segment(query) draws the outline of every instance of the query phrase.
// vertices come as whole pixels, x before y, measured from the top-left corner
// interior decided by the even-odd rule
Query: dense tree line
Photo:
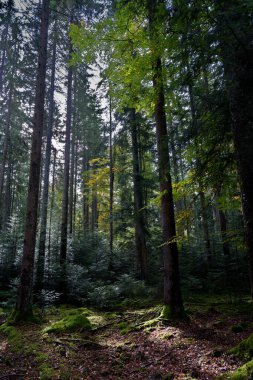
[[[252,59],[252,6],[250,1],[239,0],[229,4],[224,1],[166,0],[64,1],[8,1],[1,2],[0,16],[1,50],[0,61],[0,110],[1,114],[0,167],[0,235],[1,281],[4,294],[18,294],[16,304],[16,319],[30,314],[33,303],[37,302],[41,305],[58,300],[90,303],[108,307],[128,297],[154,299],[163,297],[167,315],[184,315],[182,294],[205,291],[224,292],[252,290],[253,257],[252,248],[253,231],[252,168]]]

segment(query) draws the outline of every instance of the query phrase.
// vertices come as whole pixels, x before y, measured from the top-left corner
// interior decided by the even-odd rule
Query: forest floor
[[[239,367],[242,363],[236,358],[226,352],[251,334],[253,325],[253,308],[247,301],[229,303],[224,299],[210,301],[196,300],[185,304],[190,320],[173,323],[166,323],[158,318],[162,306],[138,309],[129,309],[113,312],[104,312],[85,309],[75,309],[69,306],[61,307],[52,307],[46,310],[43,316],[44,322],[40,324],[19,325],[14,327],[10,326],[0,332],[0,380],[15,379],[62,379],[77,379],[98,380],[102,379],[121,380],[125,379],[180,380],[201,379],[205,380],[214,379],[220,374],[232,371]],[[80,328],[74,332],[46,333],[45,328],[54,322],[71,315],[85,315],[91,323],[92,329]],[[4,313],[1,318],[4,323]]]

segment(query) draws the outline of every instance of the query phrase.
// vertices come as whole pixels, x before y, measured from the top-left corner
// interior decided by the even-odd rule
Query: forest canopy
[[[253,0],[26,0],[2,0],[0,4],[0,328],[0,378],[39,379],[151,379],[155,380],[210,379],[253,379],[252,335],[253,261]]]
[[[0,273],[2,304],[15,307],[15,319],[23,319],[32,314],[33,305],[45,306],[56,302],[80,304],[109,308],[122,303],[138,302],[144,305],[163,300],[166,316],[185,317],[183,298],[199,294],[252,294],[253,290],[253,87],[252,2],[244,0],[224,1],[109,0],[17,1],[1,1],[0,16],[1,47],[0,66],[0,109],[1,115],[0,170]]]

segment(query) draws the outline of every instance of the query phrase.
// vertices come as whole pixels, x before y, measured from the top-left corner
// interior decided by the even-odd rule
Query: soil
[[[113,314],[94,310],[90,318],[93,327],[92,331],[84,331],[80,329],[74,333],[46,334],[42,331],[50,322],[61,318],[62,309],[52,308],[46,311],[46,321],[41,325],[21,325],[16,327],[17,331],[21,333],[21,345],[15,345],[15,341],[8,340],[4,333],[0,333],[0,380],[5,379],[30,379],[68,379],[73,380],[77,379],[98,380],[102,379],[119,380],[123,379],[158,380],[182,380],[199,379],[208,380],[215,379],[218,375],[235,370],[242,364],[239,359],[226,352],[251,334],[252,330],[252,314],[247,307],[236,307],[232,304],[228,305],[223,303],[212,306],[201,303],[192,303],[188,305],[189,320],[170,323],[159,319],[159,307],[136,310],[122,310]],[[240,326],[234,330],[233,326]]]

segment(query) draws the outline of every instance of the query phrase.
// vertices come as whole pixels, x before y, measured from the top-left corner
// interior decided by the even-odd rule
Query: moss
[[[170,308],[170,306],[166,305],[165,304],[159,317],[159,318],[165,320],[172,320],[183,319],[187,319],[187,316],[184,310],[183,309],[181,310],[175,311]]]
[[[39,349],[39,345],[35,343],[34,343],[27,345],[25,348],[25,352],[28,354],[33,354],[37,355],[36,354]]]
[[[85,308],[73,308],[64,306],[59,308],[60,313],[64,316],[77,315],[82,315],[89,316],[93,314],[89,309]]]
[[[248,360],[253,358],[253,334],[251,334],[248,338],[239,343],[236,347],[230,350],[229,353],[233,354],[243,359],[244,359]]]
[[[45,362],[47,359],[48,361],[48,355],[42,352],[38,351],[36,352],[35,353],[35,358],[38,363]]]
[[[251,360],[251,361],[247,363],[234,372],[231,376],[231,380],[244,380],[253,379],[253,360]]]
[[[253,379],[253,360],[250,361],[242,366],[243,367],[238,368],[235,372],[224,374],[216,378],[216,380],[249,380]]]
[[[0,330],[2,332],[7,336],[8,341],[13,347],[13,348],[17,350],[21,348],[22,346],[22,337],[20,333],[18,332],[14,326],[11,326],[7,323],[5,323],[1,325]]]
[[[116,327],[118,327],[119,328],[122,335],[126,334],[131,331],[131,326],[126,322],[123,321],[118,323],[117,322]]]
[[[160,322],[158,318],[154,318],[154,319],[149,320],[143,323],[144,324],[140,327],[143,328],[144,326],[144,329],[149,330],[150,330],[156,327]]]
[[[167,332],[163,334],[162,337],[163,340],[169,340],[173,338],[174,336],[174,334],[170,332]]]
[[[81,314],[71,314],[58,321],[53,323],[49,326],[44,329],[43,332],[46,333],[53,333],[68,332],[66,331],[72,332],[77,330],[81,328],[84,328],[90,330],[91,328],[91,324],[87,317],[85,315]]]
[[[40,373],[40,379],[43,380],[49,380],[53,378],[54,373],[54,369],[50,366],[44,363],[45,364],[43,364],[39,367]]]
[[[8,319],[8,323],[11,324],[17,324],[21,322],[30,323],[39,323],[39,319],[35,316],[32,309],[31,308],[26,311],[27,312],[22,312],[18,310],[14,310]]]
[[[63,365],[61,365],[60,368],[60,379],[63,380],[67,380],[71,379],[71,372],[70,368],[67,367]]]
[[[106,319],[112,320],[110,319],[116,319],[118,316],[119,315],[113,312],[108,312],[104,314]]]
[[[246,364],[236,370],[235,372],[231,373],[225,374],[217,378],[217,380],[248,380],[253,379],[253,360],[250,360],[251,359],[253,358],[253,334],[251,334],[248,338],[239,343],[236,347],[230,350],[229,353],[235,355],[244,360],[249,360]]]

